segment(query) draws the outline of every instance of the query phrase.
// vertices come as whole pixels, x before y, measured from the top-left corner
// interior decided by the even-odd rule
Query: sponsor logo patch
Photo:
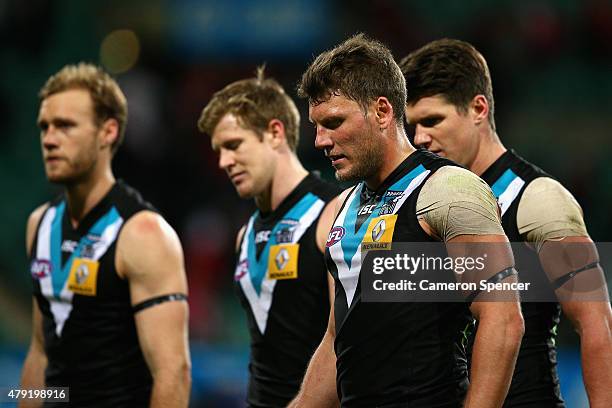
[[[99,266],[99,262],[83,258],[75,258],[72,263],[68,279],[68,289],[72,291],[73,293],[86,296],[96,296],[97,290],[97,275]]]
[[[397,214],[394,215],[384,215],[371,220],[362,242],[362,250],[391,249],[395,225],[397,218]]]
[[[41,279],[46,277],[50,275],[52,270],[52,265],[49,260],[41,259],[36,259],[31,262],[30,269],[31,274],[34,279]]]
[[[334,245],[341,240],[344,236],[346,231],[344,227],[340,226],[335,226],[330,230],[326,244],[326,247],[330,247]]]
[[[372,241],[377,242],[378,242],[384,233],[386,229],[386,224],[384,219],[380,219],[376,224],[372,230]]]
[[[290,279],[297,279],[298,275],[298,262],[299,244],[280,244],[276,245],[272,245],[270,248],[268,263],[268,271],[267,278],[275,280]]]

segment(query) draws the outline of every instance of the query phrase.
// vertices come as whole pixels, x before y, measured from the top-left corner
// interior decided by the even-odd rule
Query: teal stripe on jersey
[[[357,231],[355,231],[357,217],[360,205],[360,195],[358,191],[353,199],[347,212],[343,226],[347,232],[346,236],[340,242],[343,251],[344,259],[347,265],[350,269],[352,260],[364,237],[366,231],[371,219],[375,218],[374,214],[377,213],[384,204],[392,198],[390,197],[381,200],[367,218],[361,225]],[[387,189],[387,191],[405,191],[414,179],[426,171],[425,167],[421,164],[412,170]],[[364,188],[362,184],[358,189]]]
[[[67,278],[67,272],[63,271],[62,264],[61,246],[62,242],[62,222],[66,204],[63,200],[56,208],[56,212],[51,225],[50,244],[50,254],[52,267],[51,270],[51,275],[53,291],[54,296],[59,299],[60,294]]]
[[[491,187],[492,191],[497,199],[499,198],[512,182],[518,177],[511,169],[507,169],[502,175]]]
[[[86,235],[81,238],[78,245],[67,261],[63,266],[60,273],[60,268],[55,269],[55,261],[53,264],[54,269],[53,272],[58,271],[58,273],[53,273],[52,276],[54,296],[59,299],[62,290],[67,280],[74,259],[80,257],[84,247],[94,245],[103,234],[107,227],[115,223],[120,217],[116,208],[112,207],[109,211],[96,222],[90,229]],[[61,261],[61,216],[60,216],[58,225],[56,225],[57,214],[53,222],[52,231],[52,252],[60,261],[56,264],[59,266]],[[62,215],[64,211],[64,202],[62,202]],[[57,252],[54,250],[57,245]],[[58,206],[58,213],[60,212]]]
[[[271,232],[268,240],[259,258],[256,257],[255,233],[255,229],[251,228],[248,235],[249,240],[247,253],[248,259],[248,265],[250,277],[254,288],[258,295],[260,295],[262,282],[267,273],[268,261],[270,246],[275,245],[277,232],[288,225],[282,222],[283,218],[297,221],[301,219],[304,215],[320,198],[311,193],[308,193],[290,209],[274,227]],[[257,211],[254,217],[259,217],[259,211]]]

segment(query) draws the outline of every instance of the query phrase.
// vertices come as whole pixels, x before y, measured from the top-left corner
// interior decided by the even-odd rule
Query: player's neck
[[[368,188],[375,191],[397,167],[410,155],[416,151],[409,141],[403,129],[401,129],[396,131],[385,145],[384,150],[384,158],[378,171],[371,177],[366,179],[365,182]]]
[[[281,157],[278,161],[272,181],[267,189],[255,198],[256,205],[261,212],[268,213],[277,209],[282,202],[298,185],[308,174],[300,162],[295,154],[291,153],[285,157]]]
[[[498,160],[507,150],[501,142],[496,132],[492,131],[487,136],[482,137],[478,152],[473,162],[468,166],[471,171],[480,177],[496,160]]]
[[[96,173],[92,174],[85,179],[65,186],[69,216],[73,228],[77,228],[79,224],[83,219],[103,198],[110,190],[115,183],[115,179],[109,166],[107,169],[100,170]]]

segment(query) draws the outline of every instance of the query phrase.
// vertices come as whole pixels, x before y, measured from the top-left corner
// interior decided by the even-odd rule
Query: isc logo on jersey
[[[99,262],[90,259],[82,258],[75,258],[72,263],[68,279],[68,289],[76,294],[88,296],[96,296],[97,288],[97,275],[99,266]]]
[[[383,250],[390,249],[392,245],[394,230],[397,219],[397,214],[390,215],[385,215],[372,219],[369,224],[362,242],[362,250]]]
[[[298,264],[299,244],[277,244],[270,247],[268,262],[268,271],[267,278],[272,280],[293,279],[298,279]]]

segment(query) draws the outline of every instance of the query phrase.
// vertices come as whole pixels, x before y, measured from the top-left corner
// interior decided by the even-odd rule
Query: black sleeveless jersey
[[[135,190],[118,180],[109,192],[84,218],[76,230],[72,227],[65,197],[61,196],[51,202],[41,218],[31,252],[31,272],[34,287],[33,291],[43,318],[44,346],[48,361],[45,377],[47,387],[69,387],[70,403],[56,403],[57,407],[148,407],[152,383],[152,379],[140,349],[130,300],[128,282],[118,276],[115,267],[116,242],[122,227],[129,218],[139,211],[152,209]],[[56,406],[48,403],[44,406]]]
[[[411,155],[393,171],[375,192],[369,191],[363,182],[358,184],[349,195],[336,219],[327,243],[326,256],[328,267],[335,280],[335,350],[337,358],[337,388],[342,407],[461,407],[468,386],[467,365],[462,339],[464,329],[472,323],[471,314],[466,303],[421,303],[417,302],[387,303],[365,302],[361,300],[361,243],[366,242],[426,242],[434,241],[421,229],[416,216],[417,197],[425,181],[440,167],[454,163],[420,150]]]
[[[329,289],[323,255],[316,245],[316,232],[317,222],[325,205],[339,193],[338,188],[309,174],[282,202],[276,210],[267,214],[255,212],[247,224],[239,249],[238,260],[234,276],[235,286],[242,305],[246,312],[251,340],[249,372],[248,403],[250,407],[285,407],[297,394],[309,361],[320,342],[326,329],[329,316]]]
[[[563,408],[564,404],[560,394],[555,344],[556,328],[559,321],[561,309],[559,303],[529,302],[522,302],[521,306],[525,324],[525,332],[520,349],[511,385],[504,407]],[[539,177],[551,177],[539,168],[520,157],[512,150],[508,150],[480,176],[489,184],[498,200],[502,215],[502,225],[506,234],[511,242],[523,242],[524,238],[519,233],[517,222],[517,212],[522,195],[530,182]],[[528,273],[533,287],[538,286],[540,293],[545,290],[552,291],[545,273],[541,267],[536,252],[523,251],[515,256],[516,268],[520,276]]]

